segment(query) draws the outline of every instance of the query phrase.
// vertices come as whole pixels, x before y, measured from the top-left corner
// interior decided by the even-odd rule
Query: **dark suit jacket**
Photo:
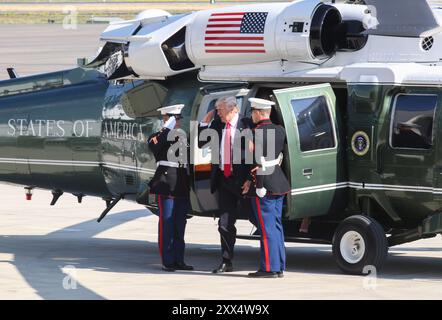
[[[221,186],[224,183],[230,184],[227,187],[234,193],[241,197],[241,187],[248,176],[250,171],[250,165],[245,164],[245,155],[247,144],[244,138],[239,141],[235,136],[235,142],[241,143],[240,147],[235,144],[234,148],[239,147],[241,150],[241,164],[232,164],[232,176],[228,179],[223,179],[222,174],[223,174],[219,167],[219,164],[212,164],[211,176],[210,177],[211,182],[210,185],[212,193],[216,192]],[[205,129],[209,128],[214,130],[218,133],[219,143],[219,150],[221,150],[222,132],[226,125],[218,118],[215,118],[209,126],[199,126],[198,131],[198,137]],[[236,129],[241,132],[246,129],[253,129],[253,121],[249,118],[239,116],[238,123]],[[200,148],[209,142],[199,140],[198,145]]]

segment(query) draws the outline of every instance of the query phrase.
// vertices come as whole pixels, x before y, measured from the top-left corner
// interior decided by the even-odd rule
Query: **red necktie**
[[[230,123],[227,123],[226,128],[224,143],[224,175],[226,178],[230,176],[232,171],[231,164],[231,127]]]

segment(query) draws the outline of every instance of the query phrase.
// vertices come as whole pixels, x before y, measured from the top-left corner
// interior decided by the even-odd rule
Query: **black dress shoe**
[[[189,271],[194,270],[194,267],[189,265],[187,265],[183,262],[181,263],[175,263],[174,267],[176,271],[177,270],[182,270]]]
[[[284,276],[284,272],[282,271],[278,272],[277,273],[278,278],[283,278]]]
[[[258,272],[249,273],[248,276],[252,278],[276,278],[278,277],[278,273],[277,272],[273,272],[257,271]]]
[[[163,265],[162,268],[163,271],[170,272],[174,272],[176,270],[175,265]]]
[[[231,272],[233,271],[233,267],[232,263],[224,262],[222,262],[217,268],[212,271],[212,273],[218,273]]]

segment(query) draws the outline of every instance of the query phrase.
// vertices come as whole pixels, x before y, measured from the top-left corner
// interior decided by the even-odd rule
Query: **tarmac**
[[[162,271],[157,242],[158,218],[140,205],[122,200],[101,223],[95,222],[106,204],[99,198],[85,197],[81,205],[73,195],[63,195],[55,206],[50,206],[51,192],[36,189],[32,201],[26,201],[23,187],[0,184],[0,299],[207,299],[211,300],[242,299],[250,300],[301,299],[442,299],[442,240],[440,236],[391,248],[385,267],[376,274],[366,277],[345,275],[336,267],[330,246],[287,243],[287,270],[283,279],[249,279],[246,273],[257,270],[259,262],[259,243],[255,241],[237,240],[235,263],[235,272],[216,276],[210,272],[220,261],[220,247],[216,221],[211,218],[194,217],[188,221],[186,236],[186,262],[194,266],[196,271],[167,273]],[[76,30],[65,31],[59,26],[0,26],[0,42],[9,44],[0,51],[0,68],[13,65],[21,75],[67,68],[75,65],[76,57],[95,53],[98,36],[104,26],[81,26]],[[250,234],[252,227],[248,221],[238,221],[237,226],[239,234]],[[4,80],[7,71],[0,73]]]
[[[246,273],[257,270],[259,261],[259,245],[257,241],[237,240],[235,263],[235,272],[219,275],[212,274],[211,270],[220,262],[220,248],[216,222],[211,218],[194,217],[188,220],[186,236],[186,262],[194,266],[196,271],[163,272],[157,245],[157,232],[158,218],[140,205],[128,202],[119,203],[109,215],[100,223],[95,222],[105,205],[101,199],[85,197],[81,205],[73,195],[64,195],[55,206],[50,207],[51,192],[36,189],[32,201],[26,201],[24,188],[0,184],[1,205],[0,216],[0,299],[196,299],[222,300],[227,299],[261,300],[286,299],[440,299],[442,295],[442,237],[433,238],[391,248],[385,267],[375,276],[368,277],[344,275],[335,265],[330,246],[287,243],[287,270],[283,279],[249,279]],[[239,234],[249,234],[252,229],[250,222],[240,220],[237,224]]]
[[[5,68],[14,67],[20,76],[49,72],[77,67],[77,58],[89,57],[92,58],[97,54],[98,48],[102,45],[99,41],[99,37],[101,33],[107,26],[103,24],[77,25],[72,25],[68,24],[64,26],[60,24],[56,25],[47,24],[37,25],[0,25],[0,39],[1,43],[0,58],[0,80],[9,79]]]

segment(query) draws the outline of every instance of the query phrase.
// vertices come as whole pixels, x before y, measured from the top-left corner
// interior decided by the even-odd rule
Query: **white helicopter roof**
[[[250,80],[258,82],[262,81],[269,82],[320,82],[343,83],[389,84],[404,85],[413,85],[442,86],[442,65],[434,66],[415,63],[355,63],[345,66],[331,67],[290,72],[283,78],[277,73],[271,74],[272,67],[269,63],[268,70],[268,76],[264,79],[260,78],[257,71],[254,79],[253,69],[244,79],[236,78],[236,80],[242,81],[246,81]],[[212,75],[216,73],[216,69],[213,68]],[[219,81],[225,81],[220,77]]]
[[[313,82],[382,83],[409,84],[440,86],[442,70],[442,19],[441,10],[431,8],[425,0],[365,0],[367,5],[323,3],[319,0],[299,0],[291,2],[250,4],[204,10],[185,15],[170,16],[166,11],[148,10],[134,20],[110,25],[101,35],[101,40],[107,41],[102,51],[89,66],[94,67],[103,66],[109,69],[111,76],[115,71],[114,55],[125,58],[126,70],[116,77],[148,79],[162,79],[193,70],[199,70],[198,76],[201,81],[246,82]],[[330,22],[331,28],[322,28],[326,21]],[[335,40],[328,33],[338,33]]]
[[[417,85],[442,86],[442,66],[435,66],[423,65],[415,63],[400,63],[394,64],[388,63],[362,63],[358,64],[354,64],[343,68],[339,74],[339,78],[348,83],[368,83],[373,84],[380,83],[385,84],[408,85]]]
[[[335,67],[320,69],[316,69],[298,73],[297,75],[292,75],[292,80],[297,78],[300,80],[314,81],[341,82],[351,84],[384,84],[407,85],[421,85],[442,87],[442,66],[436,66],[424,65],[416,63],[356,63],[342,67]]]

